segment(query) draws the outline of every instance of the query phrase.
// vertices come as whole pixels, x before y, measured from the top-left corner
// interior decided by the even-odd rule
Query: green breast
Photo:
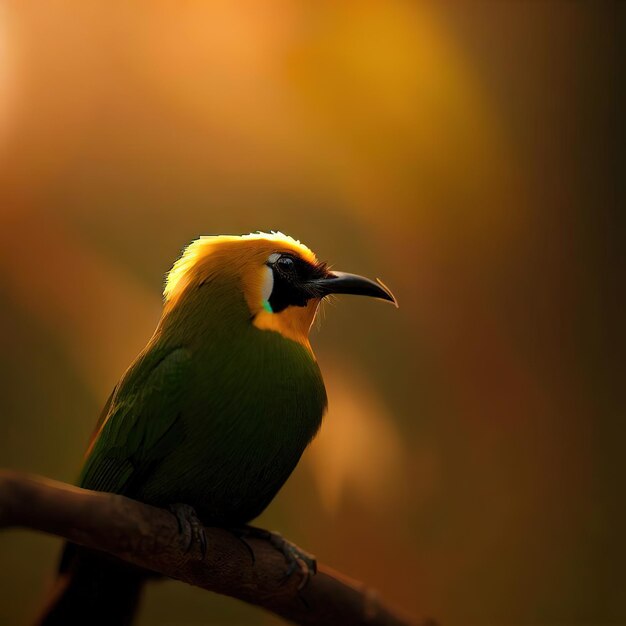
[[[319,428],[327,403],[324,385],[317,362],[307,348],[272,331],[259,330],[250,323],[248,310],[243,300],[216,299],[212,309],[198,296],[198,300],[164,321],[151,344],[122,381],[111,410],[111,417],[97,443],[83,475],[84,486],[123,493],[156,505],[184,502],[194,507],[204,522],[217,525],[242,524],[256,517],[269,503],[293,470],[304,450]],[[111,473],[111,462],[121,478],[107,482],[98,479],[105,473]],[[124,428],[112,422],[125,420],[133,426]],[[150,367],[159,373],[147,376],[144,371]],[[125,454],[128,458],[125,464],[119,461]]]
[[[180,418],[184,435],[175,449],[171,451],[142,487],[138,495],[148,501],[164,504],[174,500],[192,504],[204,520],[217,524],[246,522],[260,514],[292,472],[304,450],[319,428],[326,405],[326,395],[318,365],[305,348],[273,332],[253,329],[244,345],[230,346],[217,359],[215,354],[193,354],[197,361],[190,375],[190,391],[185,395]]]

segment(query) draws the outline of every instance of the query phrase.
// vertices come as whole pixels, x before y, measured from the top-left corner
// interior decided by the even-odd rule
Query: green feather
[[[258,329],[250,321],[250,313],[242,294],[229,283],[217,280],[193,291],[163,318],[152,340],[126,373],[116,388],[79,482],[83,487],[124,494],[160,506],[181,502],[192,505],[206,524],[244,524],[262,512],[291,473],[308,443],[318,430],[327,401],[320,370],[310,350],[276,332]]]

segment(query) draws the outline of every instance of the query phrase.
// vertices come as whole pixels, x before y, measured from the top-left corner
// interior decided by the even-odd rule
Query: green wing
[[[185,348],[157,348],[153,347],[139,357],[115,389],[108,403],[108,410],[101,420],[102,424],[89,453],[79,481],[80,486],[89,489],[132,495],[134,481],[140,481],[183,439],[182,425],[179,419],[185,383],[191,362],[190,353]]]

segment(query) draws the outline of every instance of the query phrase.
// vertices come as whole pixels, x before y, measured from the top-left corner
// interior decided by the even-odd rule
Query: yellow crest
[[[166,307],[175,306],[188,286],[207,280],[214,272],[228,272],[239,278],[242,289],[257,328],[279,332],[284,336],[308,346],[308,332],[315,316],[319,300],[314,299],[305,307],[290,307],[279,313],[273,313],[264,309],[263,284],[267,269],[265,263],[270,255],[276,253],[292,253],[312,264],[317,264],[317,259],[313,252],[303,244],[289,236],[279,232],[266,233],[260,232],[239,236],[233,235],[201,236],[188,245],[167,276],[164,293]]]

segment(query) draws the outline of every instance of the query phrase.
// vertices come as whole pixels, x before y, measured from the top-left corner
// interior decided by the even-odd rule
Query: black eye
[[[286,274],[292,274],[295,270],[295,262],[291,257],[282,255],[276,260],[276,265],[280,271]]]

